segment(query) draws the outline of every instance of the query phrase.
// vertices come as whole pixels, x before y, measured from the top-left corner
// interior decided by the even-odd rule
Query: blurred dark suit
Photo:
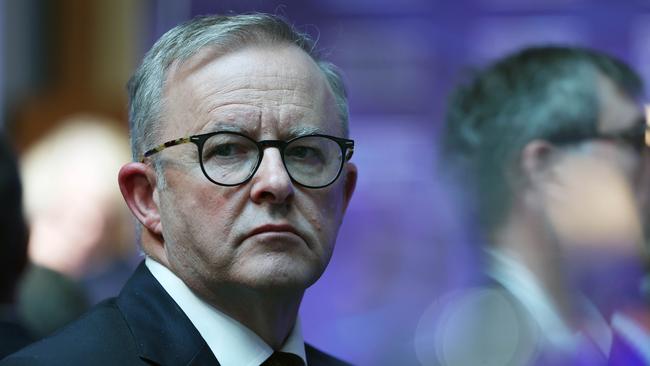
[[[15,323],[11,322],[0,321],[0,359],[18,350],[32,342],[32,340],[24,328]]]
[[[14,300],[15,289],[27,262],[27,254],[28,232],[24,219],[22,209],[22,188],[15,157],[4,136],[0,136],[0,200],[2,204],[0,211],[0,359],[30,342],[30,339],[26,332],[16,321],[14,314]]]

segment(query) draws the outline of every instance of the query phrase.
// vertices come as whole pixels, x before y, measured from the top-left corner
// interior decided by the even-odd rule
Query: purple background
[[[305,339],[321,348],[355,363],[371,365],[417,364],[414,345],[415,330],[422,315],[445,292],[467,282],[475,265],[471,253],[472,225],[453,201],[455,191],[442,183],[436,168],[436,136],[442,122],[447,95],[469,66],[477,66],[526,45],[553,42],[562,42],[598,48],[626,60],[647,79],[650,75],[650,1],[522,0],[414,0],[230,1],[196,0],[189,1],[160,0],[148,1],[151,19],[144,21],[139,49],[145,52],[157,37],[177,23],[198,14],[261,11],[283,14],[303,30],[318,38],[318,47],[344,71],[350,96],[351,134],[356,141],[354,161],[359,167],[359,183],[340,233],[336,251],[326,274],[307,293],[301,310]],[[19,92],[21,87],[4,87],[4,95]],[[0,83],[7,72],[0,72]]]

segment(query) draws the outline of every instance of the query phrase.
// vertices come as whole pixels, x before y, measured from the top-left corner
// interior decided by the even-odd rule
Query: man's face
[[[642,233],[641,224],[647,211],[646,205],[639,205],[639,198],[646,196],[647,185],[642,183],[645,154],[622,140],[606,138],[594,138],[582,142],[574,147],[566,149],[553,167],[552,182],[547,205],[553,225],[564,242],[579,244],[598,245],[605,249],[631,253],[637,251]],[[644,122],[642,112],[637,103],[623,92],[609,79],[600,76],[598,81],[600,110],[597,127],[598,133],[604,136],[617,134],[633,129]]]
[[[580,290],[605,313],[635,299],[642,272],[641,252],[644,239],[643,226],[649,211],[645,200],[650,183],[644,181],[647,170],[647,153],[620,139],[596,138],[584,141],[573,148],[562,149],[561,156],[554,164],[546,208],[553,232],[559,240],[561,247],[559,252],[569,276],[568,283]],[[599,82],[600,109],[598,123],[598,132],[605,136],[615,135],[644,123],[642,111],[635,101],[616,88],[610,80],[602,78]]]
[[[325,188],[311,189],[294,184],[286,172],[278,148],[265,148],[262,162],[253,178],[245,184],[233,187],[218,186],[210,182],[201,172],[196,145],[184,144],[161,152],[166,184],[158,187],[156,199],[160,210],[166,264],[193,289],[206,296],[225,289],[281,290],[301,291],[317,280],[327,266],[333,250],[338,230],[355,184],[356,168],[348,162],[337,181]],[[295,46],[275,44],[268,46],[251,46],[217,57],[212,50],[206,49],[170,71],[165,88],[164,125],[161,142],[185,136],[223,130],[239,132],[259,141],[268,139],[287,140],[307,132],[345,137],[333,95],[317,65],[301,50]]]

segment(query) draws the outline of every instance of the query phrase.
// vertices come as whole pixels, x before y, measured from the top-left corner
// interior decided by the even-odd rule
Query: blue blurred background
[[[626,60],[650,81],[650,1],[523,0],[356,0],[286,1],[144,0],[0,0],[0,111],[3,127],[13,136],[18,149],[23,152],[68,116],[82,112],[109,117],[126,130],[125,83],[146,51],[161,34],[176,24],[198,14],[261,11],[284,15],[302,30],[318,39],[318,48],[344,72],[350,97],[352,138],[357,142],[354,159],[360,171],[357,189],[339,236],[336,252],[326,274],[306,295],[302,310],[305,339],[321,348],[357,364],[378,365],[417,364],[413,339],[422,314],[446,292],[470,281],[476,261],[472,254],[473,225],[454,199],[459,192],[439,178],[436,165],[436,138],[444,116],[447,95],[471,68],[527,45],[554,42],[594,47]]]

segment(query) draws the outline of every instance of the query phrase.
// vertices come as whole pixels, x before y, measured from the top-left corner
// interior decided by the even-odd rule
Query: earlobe
[[[346,209],[350,201],[355,189],[357,180],[357,176],[358,174],[356,165],[352,163],[348,163],[345,170],[344,197],[344,210]]]
[[[162,227],[157,199],[154,197],[157,193],[156,186],[156,173],[147,165],[142,163],[132,162],[123,166],[120,170],[118,176],[119,187],[127,205],[138,221],[152,234],[158,236],[162,236]]]

